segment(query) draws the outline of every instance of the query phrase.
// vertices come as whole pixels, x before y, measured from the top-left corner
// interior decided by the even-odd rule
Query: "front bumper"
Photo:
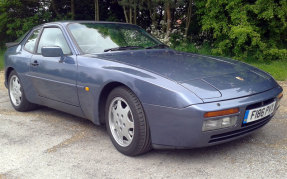
[[[244,115],[247,107],[265,101],[277,100],[277,96],[283,89],[279,86],[268,91],[258,94],[246,97],[223,101],[193,105],[182,109],[170,108],[160,106],[156,106],[147,104],[143,104],[149,123],[151,134],[152,143],[154,148],[194,148],[214,145],[234,140],[249,134],[269,122],[274,115],[276,111],[272,114],[260,120],[251,123],[247,125],[243,124]],[[202,129],[203,121],[207,119],[203,118],[205,112],[221,110],[232,108],[236,107],[240,107],[239,117],[236,126],[217,130],[203,132]]]

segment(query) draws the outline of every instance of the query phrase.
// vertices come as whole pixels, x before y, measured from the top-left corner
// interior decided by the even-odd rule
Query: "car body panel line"
[[[40,77],[34,75],[26,74],[26,76],[34,78],[37,78],[42,80],[49,81],[61,84],[72,86],[76,87],[78,85],[69,83],[59,81],[46,78]]]

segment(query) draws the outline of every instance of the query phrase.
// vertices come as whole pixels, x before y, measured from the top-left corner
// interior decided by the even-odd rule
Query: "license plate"
[[[262,119],[263,118],[273,113],[273,112],[275,108],[276,102],[274,102],[270,104],[265,106],[250,110],[246,110],[244,120],[243,122],[244,124],[247,123]]]

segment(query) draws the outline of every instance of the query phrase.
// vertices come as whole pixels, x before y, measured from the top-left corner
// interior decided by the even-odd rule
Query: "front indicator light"
[[[281,100],[283,97],[283,93],[281,92],[277,97],[278,101],[277,99],[276,110],[280,107]]]
[[[220,129],[230,127],[232,127],[236,125],[238,118],[238,116],[233,116],[229,117],[225,117],[217,119],[213,119],[205,120],[203,123],[202,131],[206,131]]]
[[[227,115],[234,114],[239,112],[239,108],[230,108],[232,109],[222,110],[218,111],[206,112],[204,115],[205,118],[214,117]]]
[[[283,96],[283,93],[282,92],[277,96],[278,100],[281,100]]]

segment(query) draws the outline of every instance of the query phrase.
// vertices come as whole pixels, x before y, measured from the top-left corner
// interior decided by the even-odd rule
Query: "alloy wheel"
[[[19,79],[16,75],[14,75],[10,78],[9,85],[9,91],[12,103],[16,106],[19,106],[21,104],[22,98],[21,85]]]
[[[109,126],[113,137],[118,144],[123,147],[126,147],[130,145],[133,139],[134,133],[134,120],[132,112],[129,105],[128,104],[123,98],[119,97],[115,97],[111,102],[109,108],[109,113],[108,111],[109,117]]]

